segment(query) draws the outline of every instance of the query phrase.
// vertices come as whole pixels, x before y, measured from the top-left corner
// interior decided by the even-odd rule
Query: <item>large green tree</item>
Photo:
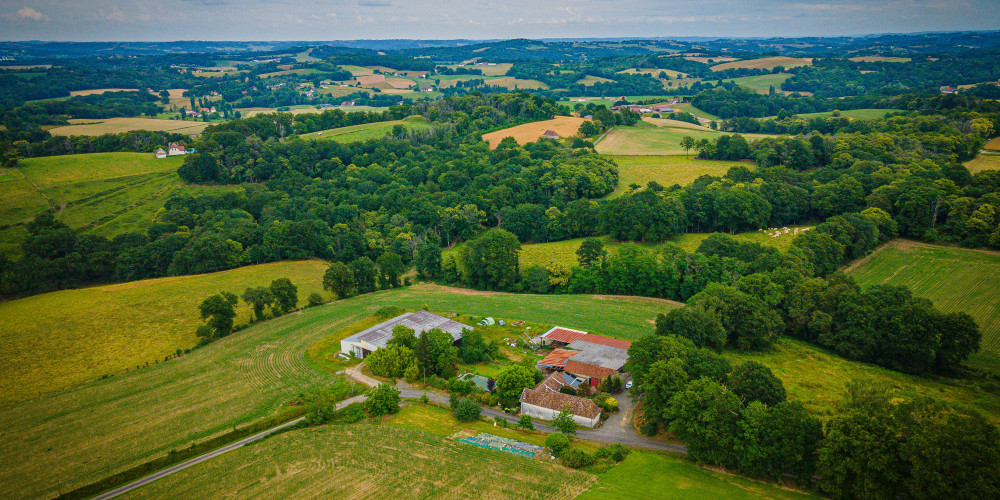
[[[248,287],[243,293],[242,298],[246,303],[252,307],[256,320],[260,321],[264,319],[264,310],[274,302],[274,297],[269,288],[261,286],[262,287]]]
[[[355,277],[353,272],[349,266],[341,262],[332,262],[324,273],[323,280],[323,288],[333,293],[340,299],[350,297],[353,293],[356,287]]]
[[[514,234],[502,229],[491,229],[467,243],[468,249],[466,267],[473,285],[480,288],[495,290],[512,290],[517,282],[519,273],[518,258],[521,245],[518,239]]]
[[[200,304],[199,309],[202,319],[207,320],[207,323],[217,337],[222,337],[231,333],[236,315],[235,307],[238,302],[238,298],[235,294],[223,291],[218,294],[208,297]]]
[[[288,313],[296,308],[298,300],[298,288],[287,278],[281,278],[273,280],[270,286],[270,290],[275,300],[275,308],[282,314]]]

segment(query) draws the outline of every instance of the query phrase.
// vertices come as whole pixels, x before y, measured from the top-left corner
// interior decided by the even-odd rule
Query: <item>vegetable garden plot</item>
[[[533,458],[544,451],[543,447],[486,433],[481,433],[477,435],[460,439],[461,442],[485,448],[511,453],[529,458]]]

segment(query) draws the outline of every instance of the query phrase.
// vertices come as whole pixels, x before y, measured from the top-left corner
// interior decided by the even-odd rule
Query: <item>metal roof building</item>
[[[418,311],[401,315],[345,338],[341,340],[341,352],[345,354],[363,358],[375,350],[386,347],[388,342],[392,337],[393,328],[400,325],[413,329],[417,336],[431,329],[439,329],[451,335],[455,343],[460,342],[464,330],[471,329],[471,327],[436,314],[425,311]]]

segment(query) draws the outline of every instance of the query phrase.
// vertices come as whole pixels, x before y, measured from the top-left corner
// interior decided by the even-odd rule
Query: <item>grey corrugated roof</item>
[[[605,345],[591,343],[581,339],[573,342],[565,347],[581,351],[571,358],[578,362],[618,370],[628,361],[628,350]]]
[[[456,341],[461,339],[463,330],[472,328],[466,325],[427,311],[418,311],[401,315],[343,339],[345,341],[363,341],[380,348],[385,348],[388,340],[392,338],[392,329],[397,325],[402,325],[414,330],[416,335],[420,336],[423,332],[436,328],[449,333]]]

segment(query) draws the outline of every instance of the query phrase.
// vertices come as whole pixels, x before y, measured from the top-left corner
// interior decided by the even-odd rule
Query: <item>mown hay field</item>
[[[581,500],[616,500],[626,498],[644,498],[698,500],[702,499],[745,498],[791,499],[813,497],[806,493],[784,489],[774,484],[755,481],[742,476],[723,473],[696,466],[681,458],[669,455],[633,451],[623,462],[597,475],[597,483],[577,498]]]
[[[92,89],[84,90],[70,91],[70,97],[80,96],[84,96],[107,93],[110,92],[137,92],[139,89],[131,88],[103,88],[99,89]]]
[[[587,120],[577,117],[558,116],[552,119],[527,123],[520,125],[484,134],[481,138],[490,144],[491,149],[496,148],[505,137],[512,137],[521,145],[539,140],[547,130],[553,130],[562,138],[571,137],[577,135],[580,125]]]
[[[0,303],[0,314],[5,320],[0,327],[0,373],[6,374],[0,381],[0,400],[7,403],[36,397],[112,374],[161,361],[177,349],[191,348],[198,341],[193,331],[202,323],[197,307],[204,298],[223,290],[241,294],[248,286],[268,286],[273,279],[288,277],[299,287],[300,304],[304,304],[309,293],[322,292],[321,280],[326,264],[319,261],[290,261],[241,268],[217,273],[156,279],[73,290],[58,291]],[[248,323],[253,315],[246,305],[240,301],[236,323]]]
[[[657,78],[661,72],[666,74],[670,79],[675,79],[684,74],[675,70],[651,68],[630,68],[625,70],[619,71],[616,73],[625,74],[647,74],[654,78]]]
[[[863,108],[864,109],[843,110],[839,112],[840,116],[852,119],[861,119],[880,118],[890,113],[903,111],[898,109],[885,109]],[[803,118],[812,118],[821,117],[828,118],[833,116],[834,111],[828,111],[826,112],[807,113],[796,115]]]
[[[597,83],[612,83],[616,81],[611,79],[591,75],[587,75],[574,83],[580,84],[586,86],[591,86]]]
[[[417,311],[426,305],[430,310],[555,324],[632,340],[651,330],[656,314],[675,306],[665,301],[633,297],[530,295],[487,293],[429,285],[373,293],[309,309],[261,323],[172,360],[25,401],[0,406],[0,440],[7,448],[0,458],[0,497],[44,497],[72,489],[221,433],[271,413],[303,390],[329,381],[328,375],[308,363],[307,350],[323,338],[368,316],[382,306],[391,305]],[[178,309],[183,315],[165,315],[150,324],[145,335],[154,336],[186,317],[195,306],[172,305],[190,300],[185,295],[201,297],[182,286],[170,294],[147,289],[158,280],[121,284],[134,289],[135,302],[118,301],[117,309]],[[94,314],[86,328],[95,333],[118,327],[113,324],[121,319]],[[30,298],[7,302],[0,313],[27,315],[16,310],[31,306]],[[230,279],[223,279],[216,289],[237,289]],[[21,354],[30,360],[44,353],[28,352]],[[68,327],[88,312],[77,312]],[[319,281],[323,265],[319,265],[314,275]],[[118,355],[111,351],[102,353],[110,359]]]
[[[434,128],[422,117],[412,117],[407,119],[370,123],[325,130],[301,135],[302,139],[333,140],[346,143],[380,138],[390,133],[396,125],[401,125],[408,130],[415,131],[425,131]]]
[[[700,56],[684,56],[683,58],[690,61],[697,62],[704,64],[714,64],[731,62],[735,61],[739,61],[739,59],[734,57],[722,56],[714,56],[710,57]]]
[[[1000,170],[1000,153],[986,154],[980,153],[977,157],[964,163],[964,166],[972,173],[987,170]]]
[[[334,497],[339,498],[511,498],[572,499],[595,483],[592,475],[540,460],[534,460],[465,444],[455,440],[416,430],[366,423],[346,426],[325,426],[288,432],[227,454],[155,482],[136,491],[125,498],[217,498],[222,496],[288,498]]]
[[[646,121],[637,126],[619,126],[606,133],[595,145],[597,152],[610,155],[684,155],[692,153],[684,150],[680,144],[683,137],[689,136],[696,140],[705,139],[712,140],[718,137],[723,133],[702,128],[693,128],[682,126],[667,125],[663,126],[652,126]],[[741,134],[749,140],[766,136],[758,134]],[[674,120],[664,120],[666,124]]]
[[[932,300],[937,307],[944,311],[964,311],[971,315],[979,324],[982,334],[982,350],[995,354],[1000,353],[1000,253],[925,244],[902,240],[897,240],[885,245],[874,253],[849,267],[846,271],[863,285],[886,284],[909,287],[915,294]]]
[[[609,156],[619,165],[619,176],[617,188],[608,197],[615,198],[629,191],[632,184],[637,184],[644,189],[650,181],[654,181],[666,187],[676,184],[686,185],[703,175],[723,176],[731,167],[741,165],[741,162],[708,160],[700,160],[692,157],[678,156]]]
[[[96,153],[29,158],[20,161],[18,169],[33,180],[42,189],[59,185],[151,173],[174,171],[183,163],[183,157],[179,156],[157,159],[152,152],[147,153]]]
[[[1000,152],[1000,137],[996,137],[987,142],[982,148],[989,151],[996,151]]]
[[[86,120],[74,120],[76,123],[70,125],[57,127],[48,130],[53,136],[69,136],[73,135],[94,136],[110,133],[118,133],[136,130],[142,130],[172,132],[193,135],[199,134],[210,124],[205,122],[132,117],[126,118],[117,118]]]
[[[730,69],[748,68],[749,69],[765,69],[769,70],[779,66],[786,68],[790,68],[802,66],[808,66],[812,64],[812,58],[799,58],[783,56],[775,56],[755,59],[735,61],[715,65],[710,68],[714,72]]]

